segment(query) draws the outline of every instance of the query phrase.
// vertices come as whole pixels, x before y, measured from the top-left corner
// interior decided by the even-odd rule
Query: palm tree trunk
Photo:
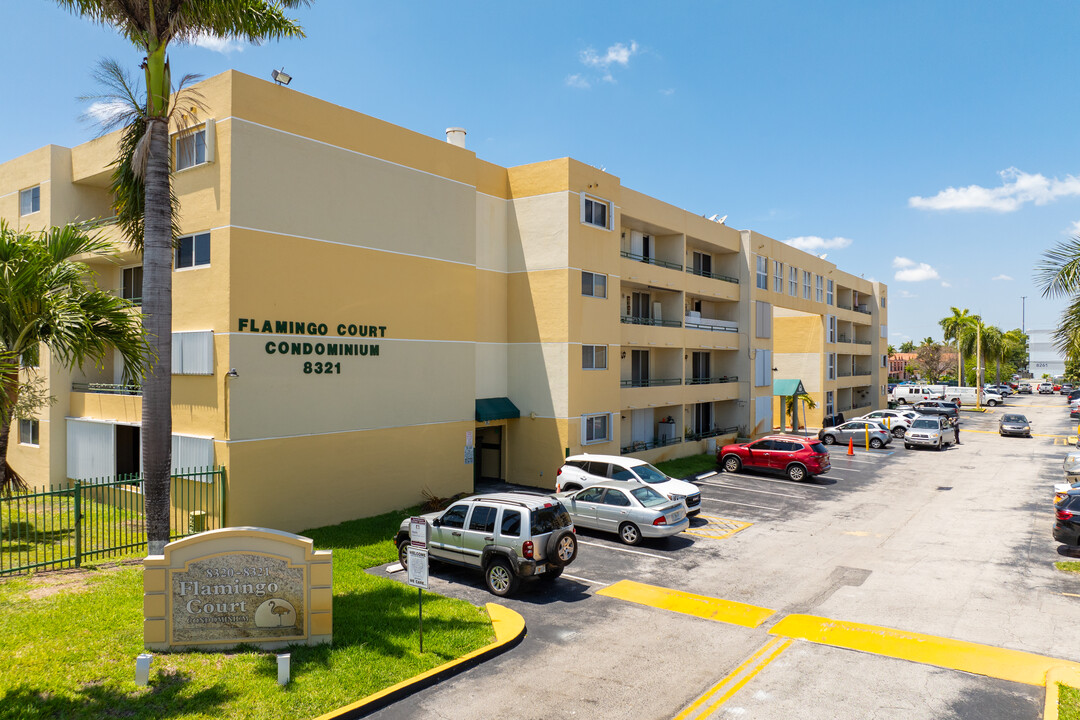
[[[7,462],[6,455],[9,443],[9,436],[19,389],[19,372],[0,374],[0,391],[3,395],[0,405],[0,493],[7,494],[17,488],[26,487],[21,478],[10,468]]]
[[[145,512],[149,555],[161,555],[170,535],[171,415],[171,371],[172,323],[171,274],[173,239],[171,233],[171,211],[169,185],[169,169],[170,163],[168,121],[161,117],[149,120],[150,143],[145,178],[145,203],[143,269],[144,275],[143,302],[144,322],[150,347],[154,355],[143,383],[141,447],[143,463]]]

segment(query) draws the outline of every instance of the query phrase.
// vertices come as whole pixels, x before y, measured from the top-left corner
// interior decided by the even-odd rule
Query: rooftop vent
[[[451,127],[446,129],[446,136],[447,142],[458,147],[465,148],[466,129],[459,127]]]

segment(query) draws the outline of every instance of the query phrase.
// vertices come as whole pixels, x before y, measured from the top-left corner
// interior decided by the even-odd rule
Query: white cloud
[[[1012,281],[1013,279],[1012,277],[1005,274],[1000,274],[992,278],[992,280],[997,281]]]
[[[945,281],[941,281],[941,287],[946,288],[951,288],[952,286],[951,284]]]
[[[901,298],[908,299],[916,298],[919,296],[906,290],[901,289],[899,292]]]
[[[592,86],[585,77],[580,74],[572,74],[566,78],[565,82],[567,86],[580,89],[587,89]]]
[[[130,106],[119,100],[112,101],[101,101],[92,103],[87,109],[85,113],[92,120],[103,125],[108,125],[115,117],[128,110]]]
[[[894,275],[895,281],[912,282],[919,282],[934,279],[939,279],[939,274],[933,267],[926,263],[919,263],[907,258],[898,256],[893,258],[892,265],[898,270]]]
[[[591,47],[581,52],[580,56],[582,63],[588,66],[606,70],[613,64],[624,67],[628,66],[630,58],[638,52],[638,44],[632,40],[629,46],[622,43],[616,43],[608,48],[603,56],[599,55]]]
[[[830,239],[814,236],[802,236],[786,240],[785,243],[791,246],[804,251],[814,253],[824,250],[837,250],[847,248],[852,244],[852,240],[844,237],[835,237]]]
[[[237,40],[230,38],[221,38],[210,35],[206,33],[201,33],[191,41],[192,45],[223,54],[228,55],[233,52],[243,52],[245,44]]]
[[[1068,230],[1064,231],[1064,234],[1071,236],[1080,236],[1080,220],[1074,221]]]
[[[1080,196],[1080,176],[1066,175],[1064,179],[1047,178],[1041,174],[1030,174],[1013,167],[1000,171],[1002,186],[990,189],[975,184],[960,188],[949,187],[928,198],[917,196],[909,198],[908,205],[913,208],[925,210],[990,210],[1000,212],[1014,212],[1026,204],[1045,205],[1061,197]]]

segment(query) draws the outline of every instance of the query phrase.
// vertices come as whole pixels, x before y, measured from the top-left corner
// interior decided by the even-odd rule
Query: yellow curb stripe
[[[362,708],[369,705],[380,707],[380,702],[385,698],[413,685],[419,685],[429,678],[444,672],[454,667],[471,661],[516,640],[524,634],[525,630],[524,618],[516,612],[503,606],[488,602],[486,606],[496,638],[494,642],[467,654],[352,703],[315,718],[314,720],[332,720],[343,717],[357,717],[361,715],[358,711]]]
[[[697,715],[698,718],[706,717],[720,705],[728,699],[785,649],[791,644],[791,640],[783,640],[779,638],[772,638],[730,673],[676,716],[672,720],[685,720],[695,714],[695,711],[725,687],[730,682],[746,670],[748,666],[756,662],[766,653],[775,649],[775,651],[758,664],[754,669],[733,686],[719,699],[707,707],[704,711]]]
[[[1044,685],[1047,671],[1057,665],[1080,669],[1080,664],[1030,653],[873,625],[831,620],[827,618],[804,615],[788,615],[769,630],[772,635],[802,639],[816,643],[963,671],[1036,686]]]
[[[706,619],[752,628],[757,627],[776,612],[770,609],[732,601],[634,582],[629,580],[622,580],[597,592],[597,594]]]
[[[1043,716],[1044,720],[1053,720],[1059,717],[1059,683],[1071,687],[1080,687],[1080,673],[1075,669],[1062,666],[1053,668],[1047,672],[1046,681],[1046,696]]]

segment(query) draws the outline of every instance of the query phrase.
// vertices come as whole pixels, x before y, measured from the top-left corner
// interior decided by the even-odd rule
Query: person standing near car
[[[961,444],[960,440],[959,425],[959,419],[958,417],[952,421],[954,433],[954,442],[957,446]]]

